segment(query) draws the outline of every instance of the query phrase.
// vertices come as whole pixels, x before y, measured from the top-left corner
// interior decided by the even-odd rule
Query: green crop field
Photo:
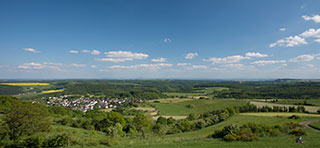
[[[200,114],[209,111],[225,109],[226,107],[235,106],[243,106],[249,101],[245,100],[240,100],[222,99],[218,99],[214,100],[194,100],[186,101],[175,103],[153,103],[155,102],[149,103],[155,106],[159,109],[159,113],[160,115],[185,116],[191,113]],[[193,108],[189,108],[186,106],[190,104],[194,107]]]
[[[195,96],[201,95],[203,93],[195,92],[186,93],[174,92],[165,92],[164,94],[168,95],[169,96],[180,97]]]

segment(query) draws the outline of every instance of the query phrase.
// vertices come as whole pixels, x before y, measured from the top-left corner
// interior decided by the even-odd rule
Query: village
[[[86,112],[95,108],[110,109],[114,109],[126,103],[130,103],[135,101],[132,99],[124,98],[118,99],[120,98],[106,98],[108,97],[103,98],[87,97],[83,96],[79,96],[79,98],[73,99],[75,98],[71,95],[62,95],[64,96],[54,97],[48,97],[46,102],[48,105],[55,106],[61,106],[75,110],[80,110],[84,112]],[[143,100],[139,100],[137,101],[141,101]]]

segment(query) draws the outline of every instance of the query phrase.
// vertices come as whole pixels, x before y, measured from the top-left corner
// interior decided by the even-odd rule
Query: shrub
[[[186,107],[191,109],[195,107],[193,104],[190,104],[186,105]]]
[[[226,141],[236,141],[241,139],[241,137],[235,134],[231,133],[228,134],[222,138]]]
[[[269,132],[271,136],[279,136],[281,134],[281,130],[277,128],[273,128],[272,130],[271,128]]]
[[[300,116],[295,115],[293,115],[287,118],[291,119],[300,119]]]
[[[44,143],[44,139],[43,136],[36,135],[38,136],[33,136],[26,139],[24,143],[24,146],[30,148],[42,148]]]
[[[200,120],[196,122],[195,125],[196,130],[197,129],[201,129],[205,127],[205,122],[202,120]]]
[[[239,140],[245,141],[249,141],[258,140],[258,138],[255,134],[243,129],[241,129],[240,132],[240,139]]]
[[[72,123],[72,118],[68,117],[66,117],[56,122],[62,125],[71,125]]]
[[[165,125],[167,124],[167,119],[161,116],[157,119],[156,124]]]
[[[54,148],[55,147],[60,147],[64,146],[68,144],[68,141],[69,137],[65,134],[61,134],[63,135],[58,135],[50,138],[45,144],[46,147]]]
[[[196,119],[196,115],[193,113],[192,113],[188,115],[187,120],[192,121],[190,120],[195,120]]]
[[[181,120],[176,123],[176,127],[182,131],[182,132],[186,132],[192,130],[193,128],[193,124],[187,120],[186,119],[182,119],[184,120]]]
[[[177,123],[176,122],[176,120],[172,117],[171,117],[167,119],[167,124],[169,125]]]
[[[289,133],[289,134],[297,136],[307,135],[305,131],[304,131],[300,128],[296,128],[292,129]]]

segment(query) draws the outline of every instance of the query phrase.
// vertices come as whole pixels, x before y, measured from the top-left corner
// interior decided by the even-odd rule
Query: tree
[[[177,125],[177,126],[182,132],[186,132],[191,130],[192,129],[194,125],[192,123],[185,119],[181,120],[179,120],[176,125]]]
[[[18,101],[13,104],[11,109],[9,113],[7,113],[4,119],[4,120],[7,125],[9,129],[9,134],[11,139],[17,139],[21,136],[28,136],[35,133],[39,132],[48,131],[50,127],[51,123],[51,119],[49,117],[46,107],[38,104],[32,104],[28,102],[24,102]]]
[[[156,124],[165,125],[167,124],[167,119],[161,116],[157,119]]]
[[[167,124],[169,125],[177,123],[176,122],[176,121],[173,117],[169,117],[167,120]]]
[[[147,118],[144,114],[140,113],[136,115],[133,120],[133,124],[136,128],[138,131],[142,131],[142,128],[145,127],[149,128],[150,126],[150,124]]]
[[[133,120],[133,125],[136,127],[137,131],[138,131],[142,133],[142,137],[145,138],[146,138],[146,137],[145,133],[147,129],[149,129],[151,125],[150,124],[147,118],[144,114],[140,113],[136,115]]]
[[[188,115],[187,119],[190,121],[195,120],[196,119],[196,115],[193,113],[192,113]]]
[[[107,129],[105,128],[108,128],[112,126],[114,126],[118,123],[121,124],[122,127],[125,126],[125,122],[126,123],[124,118],[120,113],[114,112],[110,112],[108,113],[107,113],[105,117],[101,120],[100,120],[96,126],[97,130],[98,129],[102,131]]]

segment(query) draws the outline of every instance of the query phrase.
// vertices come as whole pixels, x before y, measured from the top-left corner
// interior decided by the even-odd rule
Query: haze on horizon
[[[144,0],[132,1],[128,0],[114,1],[56,0],[58,1],[38,0],[21,1],[17,0],[1,0],[0,5],[0,79],[110,79],[257,79],[290,78],[320,79],[320,1],[312,0],[282,0],[245,1],[227,0],[223,1],[197,0],[162,0],[156,1]]]

